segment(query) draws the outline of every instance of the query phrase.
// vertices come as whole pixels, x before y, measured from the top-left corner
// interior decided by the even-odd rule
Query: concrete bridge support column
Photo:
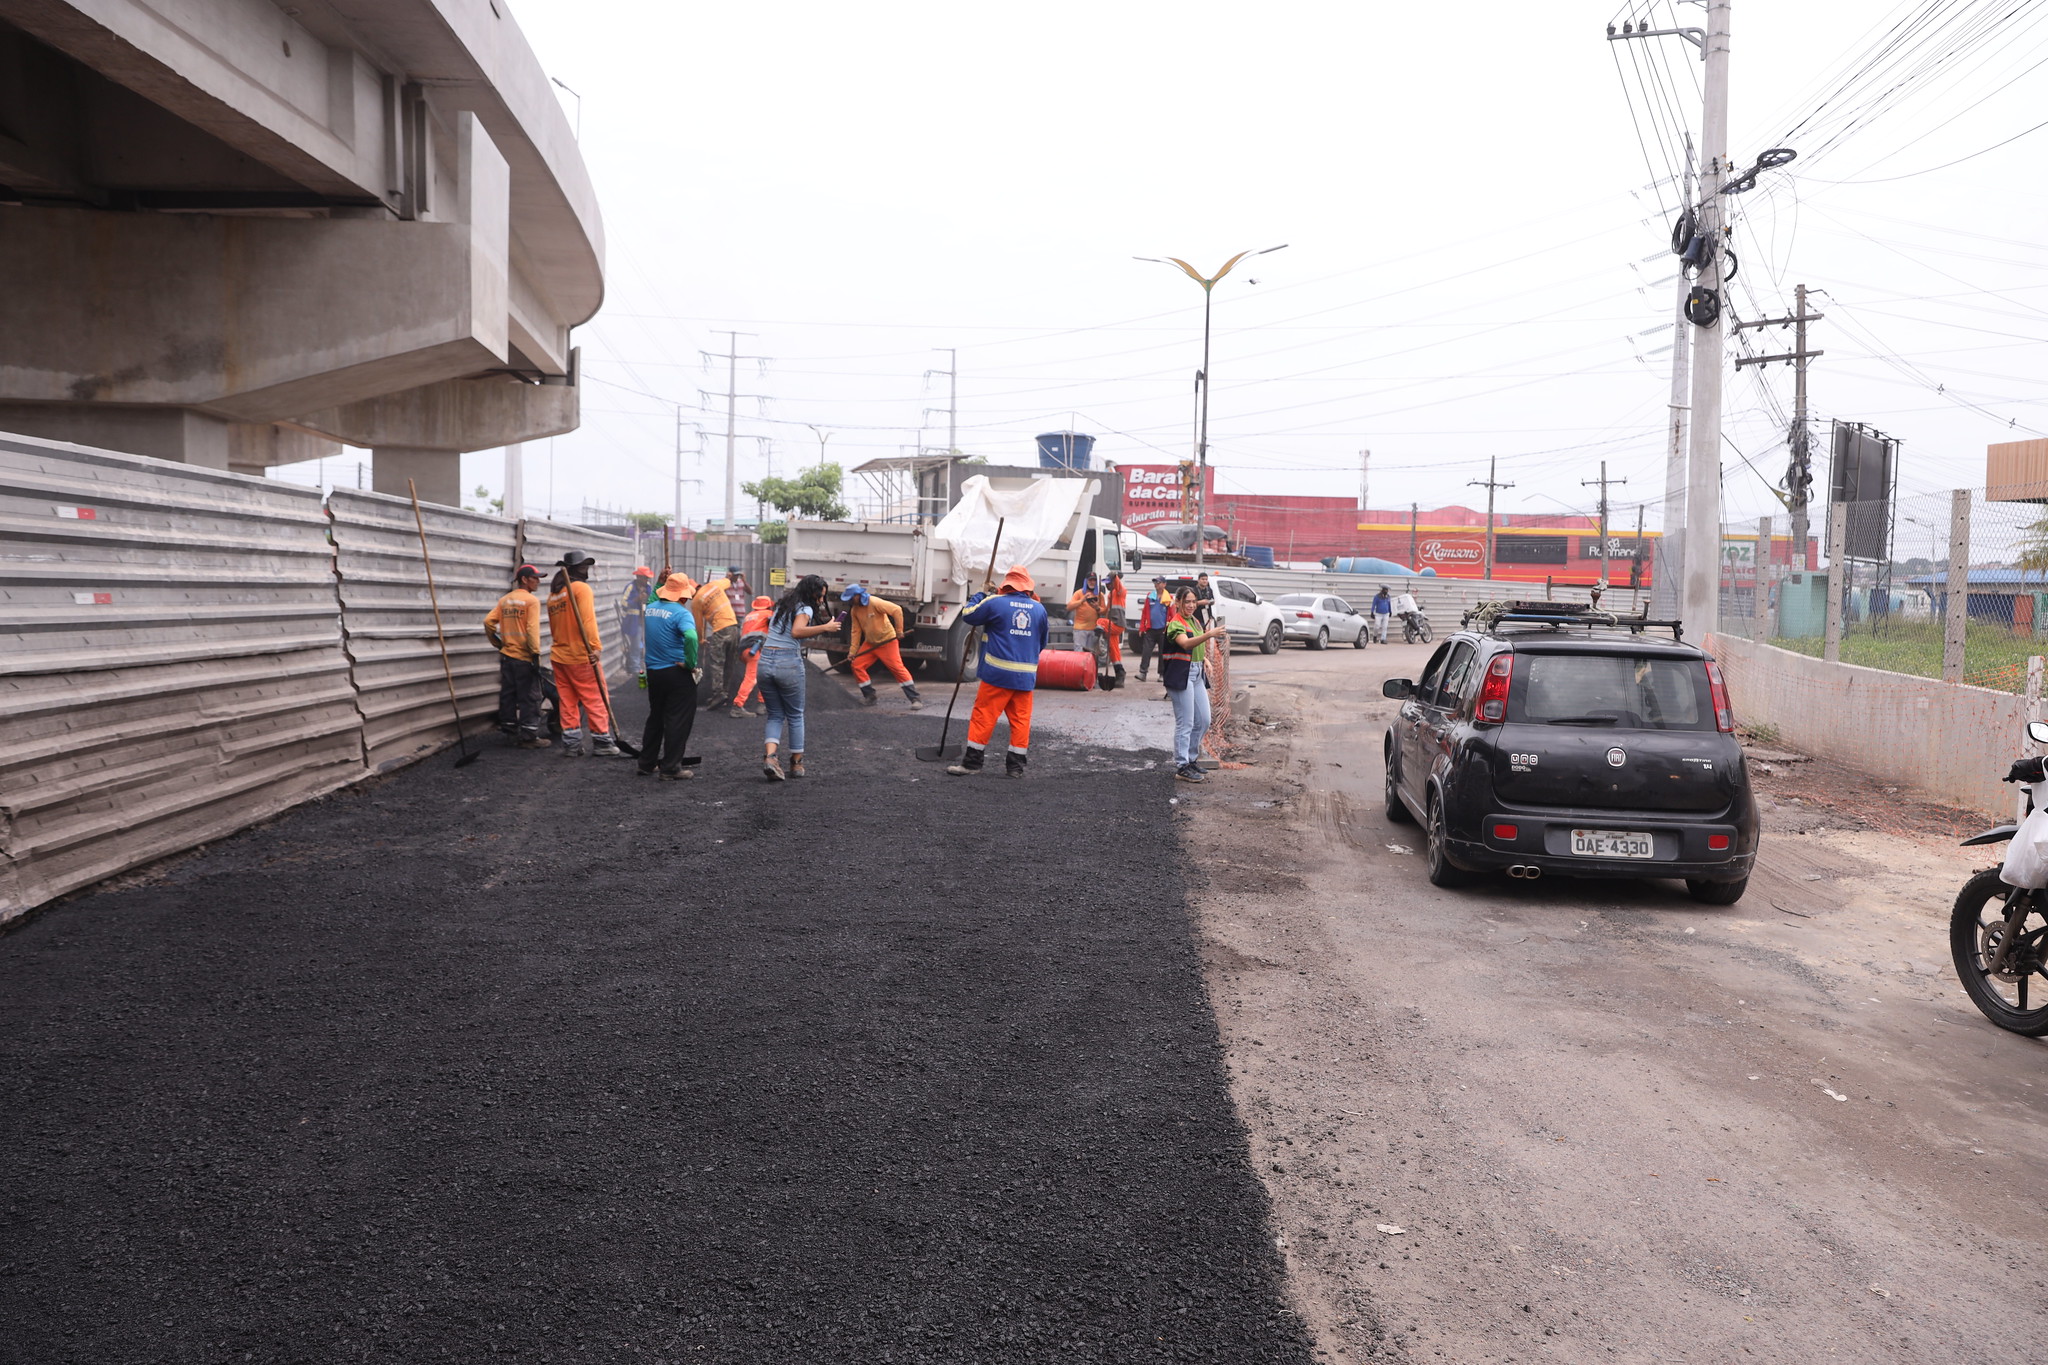
[[[421,502],[459,507],[461,503],[461,451],[409,446],[376,446],[372,453],[372,487],[374,491],[404,497],[408,495],[408,480],[414,481]]]
[[[231,422],[188,409],[156,406],[126,406],[88,403],[0,402],[0,430],[218,469],[231,467]]]

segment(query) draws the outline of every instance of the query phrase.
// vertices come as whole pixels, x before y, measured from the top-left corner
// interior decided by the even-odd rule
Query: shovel
[[[454,765],[458,769],[468,766],[481,757],[481,751],[473,752],[468,749],[462,727],[463,719],[453,678],[446,640],[438,605],[438,598],[433,576],[431,559],[414,481],[409,479],[408,486],[421,543],[441,659],[455,721],[460,756]]]
[[[960,673],[951,697],[942,727],[941,738],[937,746],[917,748],[913,754],[919,761],[934,762],[950,761],[960,755],[963,746],[956,745],[949,747],[947,742],[951,721],[964,678],[967,661],[974,655],[979,629],[971,632],[963,650]],[[993,590],[993,568],[996,561],[1006,518],[1001,518],[992,544],[990,561],[984,579],[984,591]]]

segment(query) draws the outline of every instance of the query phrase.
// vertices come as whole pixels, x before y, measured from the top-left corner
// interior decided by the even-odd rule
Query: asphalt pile
[[[460,773],[443,758],[309,806],[174,865],[156,882],[74,898],[0,939],[0,1150],[0,1361],[710,1360],[727,1361],[1307,1361],[1312,1354],[1279,1292],[1280,1265],[1205,1001],[1170,818],[1170,764],[1140,772],[1041,742],[1029,780],[955,779],[909,755],[939,723],[856,711],[820,695],[806,781],[769,784],[758,775],[758,721],[700,718],[698,780],[660,784],[617,762],[497,748]]]

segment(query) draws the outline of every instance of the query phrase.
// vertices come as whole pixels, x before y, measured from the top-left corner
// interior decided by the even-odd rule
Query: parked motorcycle
[[[1432,639],[1433,633],[1425,614],[1421,610],[1403,614],[1403,632],[1406,643],[1428,642]]]
[[[1976,873],[1965,885],[1955,903],[1951,920],[1951,953],[1960,982],[1975,1005],[1996,1026],[2028,1037],[2048,1036],[2048,890],[2010,886],[2001,876],[2001,866]],[[2025,825],[2034,814],[2036,794],[2048,789],[2048,761],[2038,757],[2016,761],[2004,780],[2026,784],[2026,818],[1996,827],[1964,841],[1964,847],[2012,841],[2017,834],[2030,843],[2036,832]],[[2048,722],[2034,721],[2026,726],[2029,740],[2048,745]],[[2032,856],[2029,848],[2015,848],[2009,862],[2022,865]]]

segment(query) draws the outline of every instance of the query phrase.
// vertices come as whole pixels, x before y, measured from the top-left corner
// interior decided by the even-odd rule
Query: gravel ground
[[[700,779],[659,785],[613,763],[497,748],[462,773],[441,759],[308,807],[179,862],[154,881],[72,899],[0,940],[0,1137],[10,1167],[0,1208],[0,1361],[465,1360],[996,1361],[1309,1360],[1303,1329],[1284,1305],[1268,1209],[1229,1096],[1177,867],[1166,769],[1135,770],[1130,755],[1041,748],[1030,780],[951,779],[907,753],[938,721],[855,711],[819,687],[809,781],[769,785],[752,765],[758,721],[699,720]]]

